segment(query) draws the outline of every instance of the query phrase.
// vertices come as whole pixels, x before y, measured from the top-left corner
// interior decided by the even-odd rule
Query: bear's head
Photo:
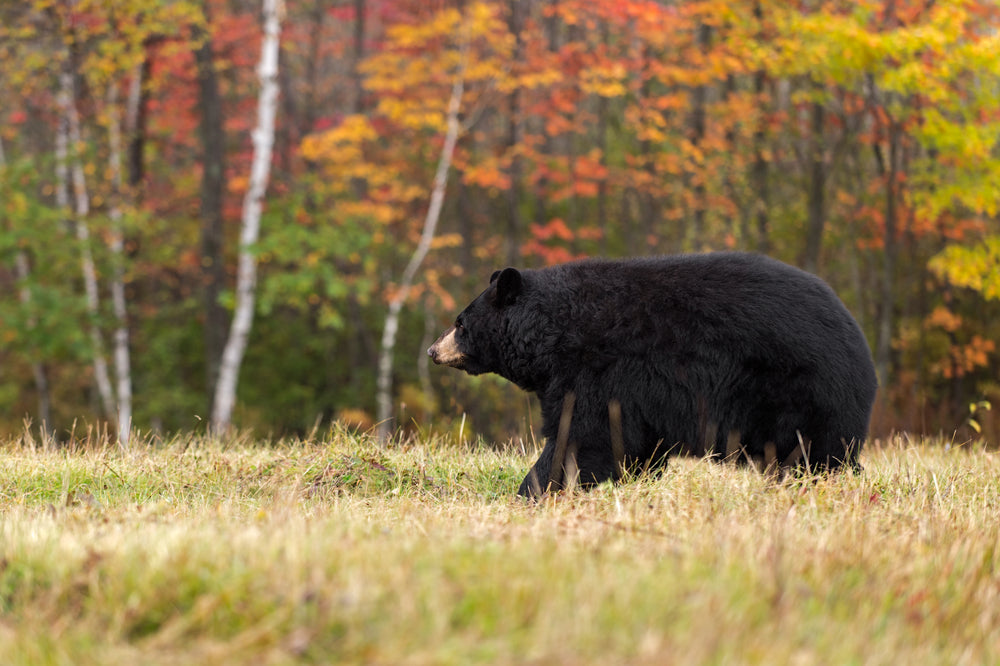
[[[436,364],[453,367],[474,375],[492,372],[506,376],[509,364],[505,350],[507,338],[505,334],[505,311],[516,303],[524,288],[524,281],[521,273],[512,267],[493,273],[489,287],[485,290],[457,316],[454,325],[444,332],[426,352]]]

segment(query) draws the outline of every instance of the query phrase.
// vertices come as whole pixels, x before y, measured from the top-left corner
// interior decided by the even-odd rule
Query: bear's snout
[[[461,369],[465,356],[459,349],[455,334],[455,327],[451,327],[426,351],[435,364],[450,366]]]

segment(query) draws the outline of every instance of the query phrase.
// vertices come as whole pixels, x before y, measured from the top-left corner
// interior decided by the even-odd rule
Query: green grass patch
[[[381,448],[370,438],[335,432],[306,441],[184,439],[146,444],[127,454],[93,441],[63,450],[22,439],[0,443],[0,653],[5,664],[569,663],[996,663],[1000,658],[1000,460],[995,453],[922,444],[867,450],[862,473],[780,481],[747,470],[695,460],[678,460],[661,475],[527,503],[513,497],[530,457],[424,441]]]

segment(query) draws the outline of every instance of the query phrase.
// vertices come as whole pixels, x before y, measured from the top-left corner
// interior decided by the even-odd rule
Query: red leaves
[[[556,217],[543,224],[533,223],[529,226],[532,237],[520,247],[522,255],[539,257],[546,264],[555,264],[585,257],[588,253],[569,249],[565,245],[576,246],[588,241],[597,241],[603,238],[603,231],[595,227],[581,227],[574,232],[563,219]]]
[[[554,218],[546,224],[531,224],[531,231],[533,236],[537,239],[542,241],[557,238],[566,241],[571,241],[574,237],[573,233],[562,219],[558,218]]]

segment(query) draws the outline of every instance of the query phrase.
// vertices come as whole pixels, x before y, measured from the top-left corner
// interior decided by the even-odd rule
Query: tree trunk
[[[885,182],[885,222],[883,264],[879,293],[880,302],[877,326],[877,337],[875,355],[875,365],[881,387],[887,387],[891,370],[891,345],[892,341],[895,280],[895,270],[897,255],[896,231],[897,223],[897,195],[896,180],[898,171],[900,130],[894,120],[890,119],[886,128],[888,143],[888,157],[883,156],[880,147],[876,143],[875,150],[877,167]]]
[[[223,198],[225,182],[225,139],[221,101],[211,38],[207,29],[194,27],[194,40],[202,42],[195,51],[201,119],[200,132],[203,151],[202,159],[203,169],[201,187],[200,214],[202,226],[201,241],[202,282],[204,313],[204,332],[206,375],[206,393],[209,397],[209,412],[215,411],[211,400],[214,395],[227,328],[227,314],[219,300],[225,281],[223,211]]]
[[[362,71],[362,66],[365,55],[365,49],[366,19],[365,0],[354,0],[354,11],[355,15],[353,41],[353,52],[352,76],[354,91],[353,99],[350,107],[351,113],[358,114],[364,113],[366,106],[366,100],[364,94],[364,75]],[[366,178],[360,177],[354,177],[351,181],[351,187],[355,198],[359,201],[365,200],[368,196],[368,182]]]
[[[125,118],[128,170],[127,181],[132,197],[139,197],[139,186],[144,176],[144,155],[147,113],[148,88],[145,84],[149,78],[151,70],[151,59],[144,54],[143,62],[135,68],[130,85]]]
[[[545,36],[546,47],[550,54],[556,54],[560,48],[560,40],[559,21],[557,17],[557,9],[559,0],[550,0],[542,10],[542,31]],[[549,219],[549,179],[543,174],[536,179],[533,200],[533,220],[539,223],[546,223]],[[544,118],[539,118],[538,134],[542,136],[539,159],[545,161],[557,151],[557,140],[549,132]],[[475,141],[474,133],[468,140]]]
[[[416,273],[430,248],[443,204],[449,170],[459,131],[458,115],[464,88],[464,53],[463,64],[454,81],[447,111],[447,131],[435,175],[429,207],[424,222],[421,238],[415,251],[404,270],[399,288],[390,300],[381,342],[377,379],[377,430],[380,440],[387,441],[393,430],[393,411],[392,394],[394,355],[400,312],[409,292]]]
[[[825,118],[825,109],[821,103],[817,102],[812,105],[809,167],[808,216],[805,245],[802,263],[804,269],[815,274],[818,270],[825,220],[825,196],[826,168],[824,157],[823,135]]]
[[[128,450],[132,423],[132,392],[127,314],[124,280],[124,235],[122,207],[123,202],[122,151],[121,120],[118,105],[118,84],[112,81],[108,90],[109,134],[109,161],[111,185],[111,194],[109,204],[109,216],[111,220],[110,248],[112,256],[113,273],[111,283],[112,305],[116,325],[113,337],[113,355],[116,375],[119,448]],[[137,67],[133,75],[138,76],[143,68]]]
[[[765,154],[766,128],[768,120],[763,101],[766,79],[765,70],[758,70],[754,75],[754,91],[758,104],[762,110],[753,133],[753,163],[751,173],[751,183],[754,196],[753,215],[756,221],[757,237],[756,241],[757,251],[766,255],[770,250],[769,216],[770,195],[768,185],[769,167]],[[755,2],[753,11],[756,19],[762,23],[763,17],[761,2]],[[765,39],[764,34],[758,34],[758,39]]]
[[[99,299],[96,270],[90,246],[90,234],[87,219],[89,212],[89,203],[83,167],[74,151],[71,167],[70,146],[79,146],[81,142],[78,116],[75,104],[73,77],[70,66],[69,54],[60,74],[57,101],[61,116],[56,138],[57,203],[62,210],[70,210],[81,252],[81,269],[85,289],[87,310],[91,319],[89,331],[94,356],[93,361],[95,381],[104,415],[113,421],[116,413],[112,387],[104,354],[104,346],[98,323]],[[69,194],[71,176],[74,197],[71,205]]]
[[[689,120],[689,135],[692,145],[701,152],[701,156],[693,158],[688,178],[693,194],[692,226],[689,232],[687,245],[691,249],[700,249],[705,240],[707,203],[706,198],[707,193],[706,182],[707,175],[704,152],[704,141],[706,133],[708,85],[701,84],[693,89],[691,97],[691,112]],[[711,28],[708,24],[702,23],[697,26],[696,46],[702,54],[707,54],[711,38]]]
[[[261,88],[258,101],[258,124],[252,134],[254,149],[249,183],[243,204],[236,291],[236,304],[231,326],[222,355],[213,403],[212,432],[221,433],[229,428],[235,401],[236,386],[252,323],[256,293],[257,263],[252,250],[258,239],[263,200],[269,178],[278,99],[278,60],[282,7],[281,0],[263,0],[264,35],[258,72]]]
[[[523,224],[520,211],[520,199],[518,190],[521,180],[521,160],[516,151],[521,139],[521,103],[520,88],[516,86],[509,96],[509,113],[505,151],[511,158],[508,174],[510,182],[510,186],[506,194],[508,211],[506,247],[506,265],[516,265],[520,257],[520,235]],[[508,29],[514,37],[514,47],[512,55],[513,67],[519,66],[522,55],[522,35],[523,15],[522,0],[508,0]]]
[[[608,165],[608,127],[609,107],[608,98],[602,95],[597,98],[597,113],[598,117],[597,128],[596,146],[600,151],[600,165],[607,170]],[[607,217],[608,183],[607,175],[598,182],[597,202],[597,216],[596,225],[601,234],[601,247],[604,254],[609,252],[609,227]],[[605,21],[601,26],[602,38],[602,44],[607,47],[610,40],[608,25]]]
[[[639,145],[639,153],[643,170],[648,176],[649,184],[639,193],[640,213],[640,218],[636,249],[642,248],[641,254],[647,254],[657,249],[656,243],[660,236],[661,201],[656,192],[657,186],[653,184],[660,182],[662,178],[657,172],[654,155],[654,148],[652,142],[647,138],[643,138]],[[652,75],[648,72],[649,64],[653,57],[649,52],[649,46],[643,46],[643,81],[640,88],[640,95],[642,100],[650,99],[652,88]]]
[[[354,60],[352,70],[352,74],[354,90],[354,97],[351,107],[354,113],[360,113],[364,107],[364,90],[363,86],[364,78],[361,67],[365,54],[364,42],[366,31],[365,0],[353,0],[354,10],[355,15],[353,40]]]

